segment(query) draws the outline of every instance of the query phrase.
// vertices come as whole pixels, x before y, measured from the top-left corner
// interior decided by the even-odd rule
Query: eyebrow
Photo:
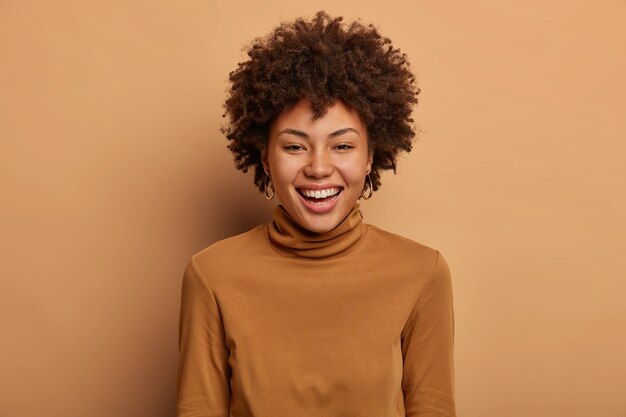
[[[286,128],[276,134],[278,136],[285,133],[309,139],[309,137],[305,132],[290,128]],[[328,137],[336,137],[344,134],[349,132],[353,132],[360,136],[359,132],[353,128],[348,127],[346,128],[340,129],[336,131],[329,134]]]

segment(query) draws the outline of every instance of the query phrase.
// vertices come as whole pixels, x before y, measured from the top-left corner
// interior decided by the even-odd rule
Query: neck
[[[323,258],[340,254],[357,242],[364,233],[365,225],[357,203],[350,213],[332,230],[322,233],[316,233],[304,228],[297,223],[293,219],[281,205],[277,206],[274,212],[273,220],[269,225],[269,237],[272,244],[282,253],[286,255],[308,258]]]

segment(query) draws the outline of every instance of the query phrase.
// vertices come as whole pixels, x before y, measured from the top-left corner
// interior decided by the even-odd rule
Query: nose
[[[329,155],[322,149],[320,149],[310,154],[308,162],[304,169],[304,174],[309,177],[318,178],[323,178],[331,175],[334,170],[334,166]]]

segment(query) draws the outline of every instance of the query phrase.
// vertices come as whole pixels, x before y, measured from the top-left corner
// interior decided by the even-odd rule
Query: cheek
[[[291,161],[279,158],[271,158],[269,161],[270,168],[272,173],[272,179],[275,186],[282,187],[287,186],[293,182],[297,176],[298,170],[297,164],[295,164]]]
[[[343,163],[337,166],[345,182],[352,185],[356,185],[360,187],[365,181],[366,172],[368,167],[368,160],[363,158],[359,158],[354,160]]]

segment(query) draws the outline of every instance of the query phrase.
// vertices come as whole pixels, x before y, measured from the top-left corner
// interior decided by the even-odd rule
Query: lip
[[[317,190],[321,190],[331,188],[338,188],[342,190],[343,192],[344,187],[340,185],[334,184],[305,184],[307,185],[298,186],[294,187],[298,190],[298,189]]]
[[[317,186],[313,188],[309,186],[305,187],[299,187],[296,190],[296,193],[301,202],[304,207],[313,212],[317,214],[321,214],[326,213],[332,210],[336,205],[342,196],[343,195],[344,187],[336,186],[329,186],[325,185],[320,187]],[[316,204],[312,203],[304,198],[297,190],[298,189],[304,189],[319,190],[327,188],[340,188],[341,190],[332,200],[326,203],[322,204]]]

